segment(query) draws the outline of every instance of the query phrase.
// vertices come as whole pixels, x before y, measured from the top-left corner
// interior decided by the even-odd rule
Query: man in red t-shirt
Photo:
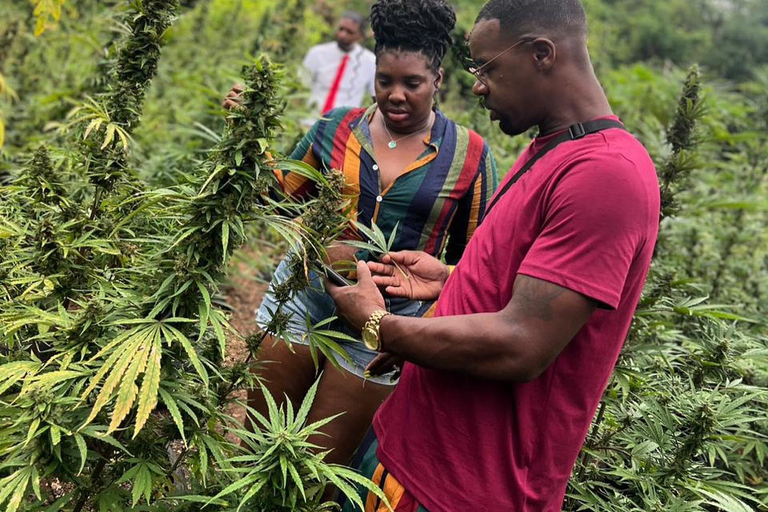
[[[398,387],[377,413],[372,433],[359,451],[359,468],[386,492],[396,512],[559,512],[570,473],[628,331],[649,267],[658,230],[659,190],[654,166],[643,146],[619,125],[593,72],[586,47],[586,19],[579,0],[491,0],[479,13],[470,41],[477,81],[474,88],[506,134],[517,135],[536,125],[540,132],[508,174],[454,272],[424,253],[404,252],[386,255],[380,263],[358,264],[358,286],[340,288],[327,285],[343,316],[363,333],[363,339],[383,353],[368,367],[375,374],[399,360],[406,360]],[[386,313],[377,284],[392,294],[421,299],[439,298],[434,318],[405,318]],[[377,500],[369,495],[365,512],[378,510]],[[528,162],[536,163],[520,176]]]

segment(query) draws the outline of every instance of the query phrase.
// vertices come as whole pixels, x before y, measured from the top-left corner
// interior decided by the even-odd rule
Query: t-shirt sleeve
[[[647,243],[649,205],[633,164],[619,156],[602,161],[574,164],[553,188],[548,201],[544,203],[542,231],[534,242],[519,268],[518,273],[548,281],[586,296],[600,303],[602,307],[613,309],[617,308],[632,263],[643,244]]]

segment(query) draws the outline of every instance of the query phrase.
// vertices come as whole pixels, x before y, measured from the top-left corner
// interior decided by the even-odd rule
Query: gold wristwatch
[[[375,351],[379,351],[381,347],[380,326],[382,318],[392,313],[381,309],[373,312],[365,324],[362,330],[362,339],[366,347]]]

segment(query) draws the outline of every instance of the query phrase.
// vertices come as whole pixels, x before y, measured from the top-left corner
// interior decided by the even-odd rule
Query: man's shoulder
[[[362,46],[360,46],[361,52],[360,50],[361,56],[361,57],[367,60],[375,62],[376,58],[374,53],[370,50]]]
[[[362,63],[367,66],[375,67],[376,61],[375,54],[363,46],[358,44],[355,49],[351,53],[351,57],[354,61]]]
[[[605,172],[614,174],[626,172],[646,177],[656,177],[654,164],[648,152],[641,142],[628,131],[619,129],[610,129],[591,135],[572,145],[564,144],[560,163],[570,171],[574,168],[583,168],[594,174]]]
[[[610,204],[621,210],[627,210],[627,205],[633,205],[632,211],[638,213],[643,210],[658,211],[659,189],[658,179],[654,163],[644,146],[628,132],[621,130],[608,130],[583,139],[561,153],[560,161],[555,163],[549,179],[554,188],[554,194],[544,196],[551,200],[563,199],[568,196],[568,203],[593,208],[600,202],[602,207]],[[610,201],[605,198],[607,191],[610,195]]]
[[[329,42],[323,43],[313,46],[308,50],[307,55],[312,55],[316,54],[329,53],[335,50],[335,47],[337,47],[337,43],[333,41]]]

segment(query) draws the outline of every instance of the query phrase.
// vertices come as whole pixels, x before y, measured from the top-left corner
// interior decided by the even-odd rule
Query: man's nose
[[[476,79],[473,85],[472,90],[473,94],[480,96],[484,96],[488,94],[488,88],[486,84],[480,80]]]

